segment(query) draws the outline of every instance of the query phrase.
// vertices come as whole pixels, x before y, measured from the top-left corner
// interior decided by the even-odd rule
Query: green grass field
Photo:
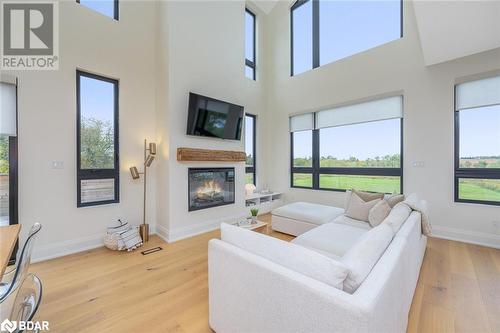
[[[400,181],[399,177],[372,176],[350,175],[320,175],[320,188],[329,189],[351,189],[353,188],[366,191],[390,193],[399,193],[400,189]],[[311,175],[305,174],[294,174],[294,186],[312,187],[312,179]]]
[[[478,179],[459,179],[459,195],[460,199],[475,200],[497,201],[500,202],[500,180],[496,179],[486,179],[482,180]]]
[[[356,189],[368,191],[390,193],[399,192],[400,186],[400,181],[398,177],[387,177],[344,175],[320,175],[320,188],[329,189]],[[483,180],[471,179],[460,179],[459,185],[460,199],[479,200],[496,201],[500,202],[500,180],[492,179]],[[312,176],[309,174],[294,174],[294,186],[312,187]]]

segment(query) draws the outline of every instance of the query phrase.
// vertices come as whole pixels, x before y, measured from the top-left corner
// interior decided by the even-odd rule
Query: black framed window
[[[369,102],[352,106],[318,112],[311,116],[310,126],[298,121],[294,125],[292,116],[291,127],[291,187],[339,191],[345,191],[353,188],[366,191],[390,193],[402,193],[403,181],[402,155],[403,151],[403,118],[397,114],[402,114],[395,103],[400,103],[402,109],[402,98],[400,96],[373,102]],[[365,111],[383,110],[385,105],[396,110],[386,115],[379,115],[382,119],[367,119],[361,121]],[[355,115],[351,118],[344,117],[348,114]]]
[[[119,202],[119,123],[118,119],[119,109],[118,100],[119,84],[117,80],[77,70],[76,76],[77,92],[77,207],[115,203]]]
[[[461,202],[500,205],[500,88],[500,76],[463,83],[455,86],[455,202]]]
[[[17,116],[17,80],[13,79],[8,82],[0,82],[0,173],[0,227],[9,225],[18,224],[18,155]],[[17,244],[8,263],[15,264],[17,249]]]
[[[339,1],[317,0],[297,0],[291,8],[290,16],[291,24],[291,76],[295,75],[372,48],[403,37],[403,1]]]
[[[250,79],[256,80],[256,15],[246,7],[245,12],[245,76]]]
[[[119,20],[119,0],[76,0],[76,2],[88,8],[107,16],[116,20]]]
[[[245,119],[245,140],[246,162],[246,184],[252,184],[256,185],[256,126],[257,126],[256,122],[257,116],[250,114],[246,114]]]

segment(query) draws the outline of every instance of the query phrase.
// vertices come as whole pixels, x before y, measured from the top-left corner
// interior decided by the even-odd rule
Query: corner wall
[[[272,111],[273,144],[270,149],[273,163],[269,163],[271,184],[274,190],[285,191],[288,201],[307,201],[344,206],[345,193],[290,188],[290,147],[288,127],[288,116],[293,113],[319,110],[326,107],[392,92],[402,91],[404,95],[404,193],[416,192],[429,203],[435,235],[499,247],[500,241],[500,230],[491,223],[499,220],[500,207],[454,202],[454,97],[453,93],[455,80],[462,77],[500,69],[500,48],[490,51],[434,66],[425,67],[414,16],[413,3],[404,1],[404,37],[378,47],[298,75],[290,78],[290,41],[289,2],[279,2],[268,17],[270,43],[274,47],[270,50],[269,65],[273,70],[269,85],[268,109]],[[413,161],[425,161],[425,168],[412,168]]]
[[[244,190],[245,168],[244,163],[185,163],[176,161],[176,150],[181,147],[244,151],[244,141],[234,141],[186,136],[186,130],[189,92],[193,92],[245,106],[245,112],[258,115],[258,155],[263,154],[267,120],[265,109],[264,87],[263,83],[265,76],[262,53],[260,51],[257,61],[259,79],[255,82],[244,77],[244,25],[245,1],[168,1],[160,4],[160,26],[159,41],[161,57],[159,61],[168,71],[160,71],[160,77],[159,94],[165,94],[164,103],[157,104],[157,112],[159,119],[166,118],[158,123],[159,132],[166,135],[162,140],[168,140],[168,146],[162,146],[163,162],[159,171],[160,182],[157,194],[157,204],[159,208],[158,233],[169,242],[218,228],[219,224],[248,214],[244,201]],[[188,212],[188,167],[235,167],[236,175],[236,191],[235,204],[197,211]],[[263,30],[265,23],[263,15],[258,15],[258,51],[264,40]],[[264,184],[266,180],[263,163],[258,157],[257,174],[258,184]]]

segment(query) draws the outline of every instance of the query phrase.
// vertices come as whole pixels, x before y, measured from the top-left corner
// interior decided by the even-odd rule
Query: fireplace
[[[189,168],[188,173],[188,184],[189,206],[189,211],[193,211],[203,209],[235,203],[235,168]]]

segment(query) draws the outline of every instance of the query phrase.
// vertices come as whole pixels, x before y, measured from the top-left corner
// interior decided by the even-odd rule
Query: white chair
[[[35,223],[31,228],[27,239],[18,257],[16,266],[1,277],[0,288],[0,321],[2,321],[10,315],[16,298],[16,294],[19,290],[19,286],[23,284],[28,275],[28,271],[31,261],[31,257],[35,240],[39,231],[41,230],[41,224]]]

